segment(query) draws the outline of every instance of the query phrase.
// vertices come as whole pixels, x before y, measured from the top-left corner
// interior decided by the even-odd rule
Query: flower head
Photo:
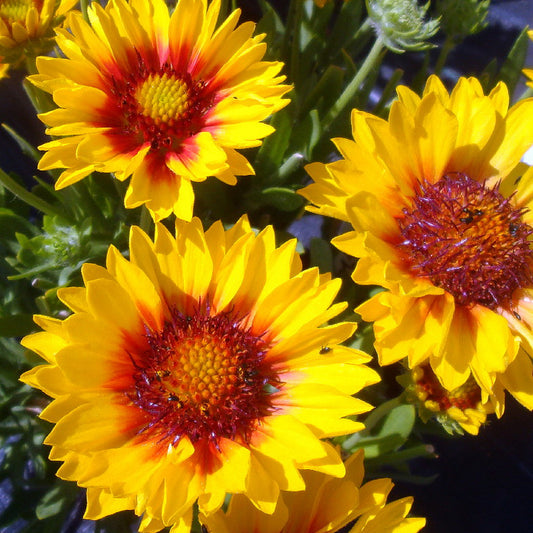
[[[434,417],[449,433],[463,433],[463,430],[474,435],[478,434],[480,426],[485,424],[488,414],[493,413],[494,409],[490,400],[485,403],[481,403],[481,389],[472,376],[463,385],[451,391],[444,389],[431,369],[430,365],[426,363],[397,378],[405,387],[407,400],[415,404],[421,419],[425,422]]]
[[[353,333],[355,324],[344,322],[319,328],[347,306],[332,303],[341,283],[313,269],[302,271],[294,240],[276,248],[272,226],[255,235],[245,217],[226,232],[218,221],[205,232],[196,217],[190,222],[176,221],[176,238],[158,224],[154,243],[136,226],[131,232],[129,261],[111,246],[105,268],[87,263],[82,269],[85,287],[59,289],[58,296],[74,313],[63,321],[38,315],[36,322],[45,330],[26,337],[22,344],[40,354],[48,362],[25,373],[20,379],[55,398],[41,415],[56,425],[45,441],[52,446],[50,459],[64,461],[57,474],[87,488],[87,518],[95,519],[123,509],[132,509],[143,518],[141,531],[157,531],[165,526],[188,529],[195,501],[206,516],[220,508],[227,492],[243,494],[264,512],[273,512],[280,490],[301,490],[306,486],[299,470],[305,468],[342,477],[345,469],[335,448],[319,439],[359,431],[363,424],[343,417],[367,411],[371,406],[351,395],[380,377],[365,365],[370,356],[339,345]]]
[[[0,3],[0,55],[2,59],[2,63],[17,64],[27,56],[34,57],[51,49],[54,43],[52,30],[64,20],[65,13],[77,4],[77,0],[5,0]]]
[[[334,141],[345,159],[326,165],[314,164],[307,168],[316,183],[301,191],[315,206],[309,209],[349,221],[356,230],[335,239],[335,244],[346,253],[360,258],[352,277],[357,283],[380,285],[386,289],[357,308],[365,320],[374,321],[375,345],[381,364],[388,364],[407,357],[410,369],[427,362],[445,389],[452,392],[473,377],[480,387],[482,404],[494,394],[498,416],[503,412],[503,389],[507,389],[523,404],[533,409],[532,363],[528,354],[533,353],[533,287],[532,214],[532,171],[524,172],[519,160],[533,141],[533,100],[524,100],[509,109],[508,91],[502,83],[485,96],[477,79],[460,79],[450,95],[437,77],[430,77],[421,98],[405,87],[398,87],[399,99],[392,105],[388,122],[358,110],[352,113],[353,142],[342,138]]]
[[[94,171],[111,172],[120,180],[131,179],[125,198],[125,207],[132,208],[145,204],[157,221],[174,212],[180,219],[191,220],[194,201],[192,181],[203,181],[211,175],[230,185],[236,184],[236,175],[253,175],[253,168],[236,149],[260,146],[262,138],[273,131],[272,127],[261,122],[289,101],[281,98],[291,87],[281,84],[285,77],[278,75],[283,64],[261,61],[266,49],[262,35],[252,37],[254,24],[250,22],[237,26],[240,11],[236,10],[216,29],[221,0],[215,0],[207,6],[207,0],[180,0],[171,16],[164,0],[111,0],[104,9],[96,2],[89,9],[90,26],[78,13],[68,18],[69,30],[59,31],[57,43],[67,58],[40,57],[37,62],[38,74],[30,78],[37,86],[52,94],[59,108],[40,115],[50,135],[61,137],[41,146],[45,152],[38,167],[44,170],[64,168],[55,186],[59,189],[75,183]]]
[[[266,515],[257,510],[243,495],[232,495],[227,513],[220,510],[209,517],[201,517],[202,522],[206,525],[210,533],[277,533],[326,533],[335,532],[355,521],[349,533],[416,533],[425,526],[425,518],[406,518],[412,504],[413,499],[409,497],[389,503],[385,503],[393,485],[390,479],[377,479],[363,484],[364,468],[362,451],[358,451],[346,461],[346,476],[340,479],[316,472],[305,472],[306,490],[301,492],[284,493],[272,515]]]

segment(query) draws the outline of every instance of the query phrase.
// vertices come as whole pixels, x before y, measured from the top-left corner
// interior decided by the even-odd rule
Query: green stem
[[[38,71],[36,65],[36,58],[34,57],[26,57],[25,62],[25,68],[28,75],[38,74]]]
[[[279,183],[283,182],[300,167],[302,166],[304,160],[304,156],[300,153],[294,153],[284,162],[274,174],[269,177],[269,183],[273,183],[277,182]]]
[[[80,6],[83,17],[85,21],[89,22],[88,14],[88,10],[89,0],[80,0]]]
[[[65,214],[64,212],[33,194],[27,190],[8,175],[4,171],[0,169],[0,184],[16,196],[27,204],[50,216],[60,216],[64,218]]]
[[[448,37],[447,36],[441,48],[437,61],[435,65],[434,73],[439,77],[446,62],[448,56],[454,47],[454,42],[452,38]]]
[[[435,455],[435,450],[433,446],[428,444],[421,444],[399,451],[395,451],[385,455],[366,459],[367,464],[375,467],[379,465],[391,465],[400,463],[404,463],[413,459]]]
[[[367,56],[353,78],[322,121],[323,131],[323,136],[327,133],[331,125],[340,114],[347,108],[367,76],[372,69],[376,67],[379,57],[385,46],[380,36],[378,36]]]

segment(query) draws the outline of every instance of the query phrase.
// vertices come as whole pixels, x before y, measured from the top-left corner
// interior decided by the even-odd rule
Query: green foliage
[[[487,17],[490,4],[490,0],[437,0],[435,3],[437,13],[440,17],[440,21],[441,29],[446,36],[456,42],[462,41],[465,37],[478,33],[487,27]]]

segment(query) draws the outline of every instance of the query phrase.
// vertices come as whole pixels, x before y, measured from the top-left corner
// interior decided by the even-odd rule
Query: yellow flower
[[[527,83],[527,85],[533,88],[533,69],[531,68],[527,68],[529,69],[524,69],[523,72],[529,79]],[[528,31],[528,35],[531,40],[533,40],[533,30],[529,30],[531,31]]]
[[[201,516],[200,520],[205,525],[210,533],[299,533],[322,533],[335,532],[357,519],[349,533],[416,533],[425,526],[425,518],[406,518],[412,504],[413,498],[409,497],[387,504],[386,500],[393,485],[390,479],[378,479],[362,484],[364,474],[363,451],[358,451],[346,461],[346,476],[340,479],[316,472],[304,472],[306,490],[301,492],[283,493],[273,514],[269,515],[260,512],[242,495],[232,495],[227,512],[218,511],[209,517]]]
[[[443,387],[449,391],[462,387],[472,375],[482,390],[482,403],[494,394],[498,417],[503,413],[504,389],[508,389],[522,404],[533,409],[533,369],[529,354],[533,354],[533,253],[531,249],[533,192],[533,174],[530,170],[516,183],[523,170],[518,161],[533,142],[533,100],[524,100],[510,108],[507,87],[501,83],[485,96],[478,80],[461,78],[450,95],[437,77],[431,76],[421,98],[406,87],[398,87],[398,100],[392,104],[388,121],[354,109],[351,117],[354,140],[334,139],[344,159],[327,165],[315,163],[307,168],[315,183],[301,191],[315,206],[309,210],[349,221],[355,230],[333,240],[338,249],[359,258],[353,276],[355,283],[379,285],[386,288],[356,309],[366,321],[374,321],[375,345],[381,364],[390,364],[407,356],[410,369],[428,361]]]
[[[221,0],[214,0],[207,8],[207,0],[180,0],[171,16],[164,0],[111,0],[104,9],[96,2],[89,9],[90,26],[79,14],[72,14],[67,21],[70,29],[58,31],[57,43],[67,58],[40,57],[37,61],[38,74],[30,78],[35,85],[52,94],[59,108],[40,115],[50,135],[60,137],[41,146],[46,151],[39,164],[41,170],[64,168],[56,184],[57,190],[72,184],[94,171],[111,172],[120,180],[131,179],[125,198],[125,206],[132,209],[145,203],[156,221],[172,213],[184,220],[191,220],[194,200],[192,181],[201,182],[211,175],[232,186],[236,183],[236,175],[253,175],[251,164],[236,149],[260,146],[262,138],[272,133],[273,127],[260,122],[289,102],[281,98],[291,87],[279,84],[285,79],[279,73],[283,63],[260,61],[266,50],[263,34],[253,37],[254,23],[246,22],[236,27],[240,10],[236,10],[216,29]]]
[[[26,56],[34,57],[39,54],[46,52],[53,47],[53,31],[56,26],[61,23],[66,12],[76,5],[77,0],[6,0],[0,3],[0,55],[5,63],[18,63]]]
[[[462,434],[464,430],[473,435],[477,435],[481,425],[485,424],[487,415],[494,412],[494,408],[490,399],[486,403],[481,403],[481,390],[472,376],[461,386],[451,392],[444,389],[427,363],[426,363],[413,369],[407,374],[397,379],[405,386],[408,401],[416,404],[420,418],[425,422],[434,417],[449,433],[457,432]]]
[[[317,269],[302,270],[294,239],[276,248],[272,226],[255,235],[245,217],[226,232],[218,221],[205,232],[197,217],[189,223],[177,220],[175,239],[163,225],[157,225],[154,243],[137,226],[131,229],[129,262],[113,247],[109,247],[106,268],[86,263],[82,269],[85,287],[59,289],[58,296],[74,313],[63,321],[38,315],[35,322],[45,330],[23,338],[23,345],[37,352],[48,362],[25,373],[21,380],[55,398],[41,415],[56,425],[44,442],[52,447],[50,459],[64,461],[57,475],[87,488],[87,518],[96,519],[127,508],[144,517],[140,531],[152,532],[171,525],[173,532],[189,531],[194,502],[206,516],[222,506],[226,492],[242,493],[267,514],[273,512],[280,490],[302,490],[305,485],[299,470],[305,468],[342,477],[345,468],[334,447],[320,439],[359,431],[364,425],[346,417],[370,410],[369,404],[351,396],[380,377],[365,365],[370,356],[338,344],[351,336],[356,324],[345,322],[319,327],[346,308],[345,303],[332,304],[341,281],[318,273]]]

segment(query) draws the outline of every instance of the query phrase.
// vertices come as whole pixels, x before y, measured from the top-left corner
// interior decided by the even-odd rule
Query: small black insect
[[[321,348],[319,352],[321,354],[326,354],[330,352],[333,349],[327,346],[325,346]]]

